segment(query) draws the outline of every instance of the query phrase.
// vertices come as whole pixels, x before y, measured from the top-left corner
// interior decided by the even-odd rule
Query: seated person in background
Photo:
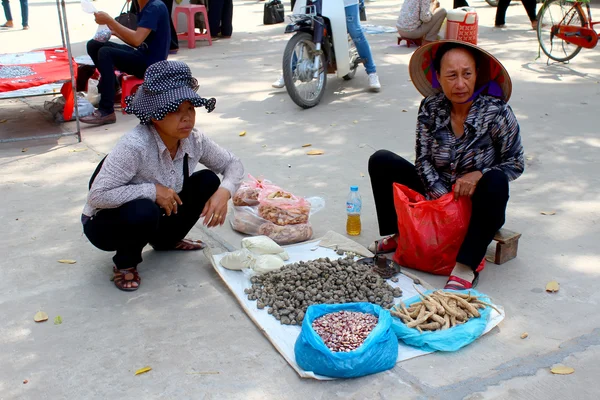
[[[422,44],[425,44],[436,41],[442,24],[446,16],[446,10],[440,7],[439,1],[431,0],[405,0],[402,6],[400,14],[396,26],[400,35],[404,38],[415,39],[424,39]]]
[[[114,100],[116,89],[115,69],[142,78],[148,66],[167,59],[171,40],[170,33],[170,14],[164,3],[159,0],[139,0],[140,11],[138,15],[138,26],[135,31],[125,27],[117,22],[105,12],[95,13],[95,22],[100,25],[107,25],[115,36],[124,41],[127,45],[110,42],[102,42],[92,39],[87,44],[87,52],[92,59],[101,76],[98,88],[101,96],[98,109],[92,115],[81,118],[81,122],[99,125],[108,124],[116,122],[116,116],[114,112]]]

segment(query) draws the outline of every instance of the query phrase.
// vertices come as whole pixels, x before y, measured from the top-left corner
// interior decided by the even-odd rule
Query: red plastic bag
[[[398,220],[398,246],[393,260],[399,265],[439,275],[449,275],[455,265],[458,252],[466,235],[471,214],[471,199],[462,195],[457,202],[453,200],[454,193],[448,193],[435,200],[426,200],[424,196],[403,185],[394,182],[394,202]],[[483,269],[485,258],[480,265],[478,271]]]

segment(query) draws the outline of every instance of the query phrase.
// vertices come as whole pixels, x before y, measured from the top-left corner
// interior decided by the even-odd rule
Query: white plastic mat
[[[217,272],[234,295],[246,313],[272,344],[281,354],[295,371],[303,378],[310,378],[320,380],[329,380],[333,378],[317,375],[312,372],[301,369],[296,362],[294,352],[294,345],[301,330],[300,326],[283,325],[271,315],[267,313],[267,308],[260,310],[256,308],[256,301],[249,301],[243,290],[252,287],[247,274],[243,272],[225,269],[220,265],[220,261],[226,253],[214,255],[208,247],[205,252]],[[341,257],[333,250],[318,246],[318,241],[284,247],[290,256],[289,263],[314,260],[320,258],[328,257],[334,260]],[[398,283],[387,281],[392,286],[399,286],[403,292],[401,299],[407,299],[417,295],[412,278],[400,273]],[[399,362],[430,353],[411,347],[399,342],[398,357],[397,362]],[[483,334],[488,332],[504,319],[504,315],[492,310],[489,321]],[[420,291],[427,290],[424,286],[418,285]]]

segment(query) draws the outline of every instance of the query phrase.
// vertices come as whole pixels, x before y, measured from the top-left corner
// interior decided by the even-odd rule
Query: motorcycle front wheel
[[[308,33],[304,32],[298,32],[289,40],[284,51],[282,70],[287,92],[293,101],[299,106],[306,109],[316,106],[320,101],[324,94],[327,77],[326,60],[323,52],[320,56],[320,63],[318,77],[314,79],[314,57],[316,49],[312,36]]]

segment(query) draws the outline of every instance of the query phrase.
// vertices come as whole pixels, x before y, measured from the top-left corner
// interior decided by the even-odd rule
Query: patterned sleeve
[[[155,184],[151,183],[135,184],[129,184],[143,163],[141,151],[137,151],[135,145],[129,145],[122,139],[109,154],[106,158],[100,171],[96,177],[90,190],[88,196],[89,205],[98,209],[108,209],[120,207],[122,205],[133,200],[144,199],[156,200],[156,189]]]
[[[432,146],[434,140],[429,131],[430,119],[430,115],[427,109],[427,103],[428,97],[422,100],[420,107],[417,120],[416,137],[416,160],[415,165],[419,176],[427,192],[427,197],[431,199],[436,199],[448,192],[440,179],[439,175],[432,162]]]
[[[491,136],[495,146],[500,156],[500,163],[490,168],[486,168],[481,172],[485,173],[490,170],[498,170],[504,172],[510,181],[517,179],[524,172],[524,150],[521,141],[520,132],[520,128],[515,116],[510,106],[505,105],[503,111],[498,114],[492,128]]]
[[[420,8],[420,18],[421,22],[425,23],[431,21],[433,15],[431,11],[431,0],[419,0],[420,2],[419,6]]]
[[[199,162],[214,172],[223,175],[223,179],[220,186],[226,189],[230,192],[232,197],[239,187],[244,177],[244,167],[239,158],[229,151],[220,146],[202,133],[198,133],[197,140],[202,149],[202,154]]]

